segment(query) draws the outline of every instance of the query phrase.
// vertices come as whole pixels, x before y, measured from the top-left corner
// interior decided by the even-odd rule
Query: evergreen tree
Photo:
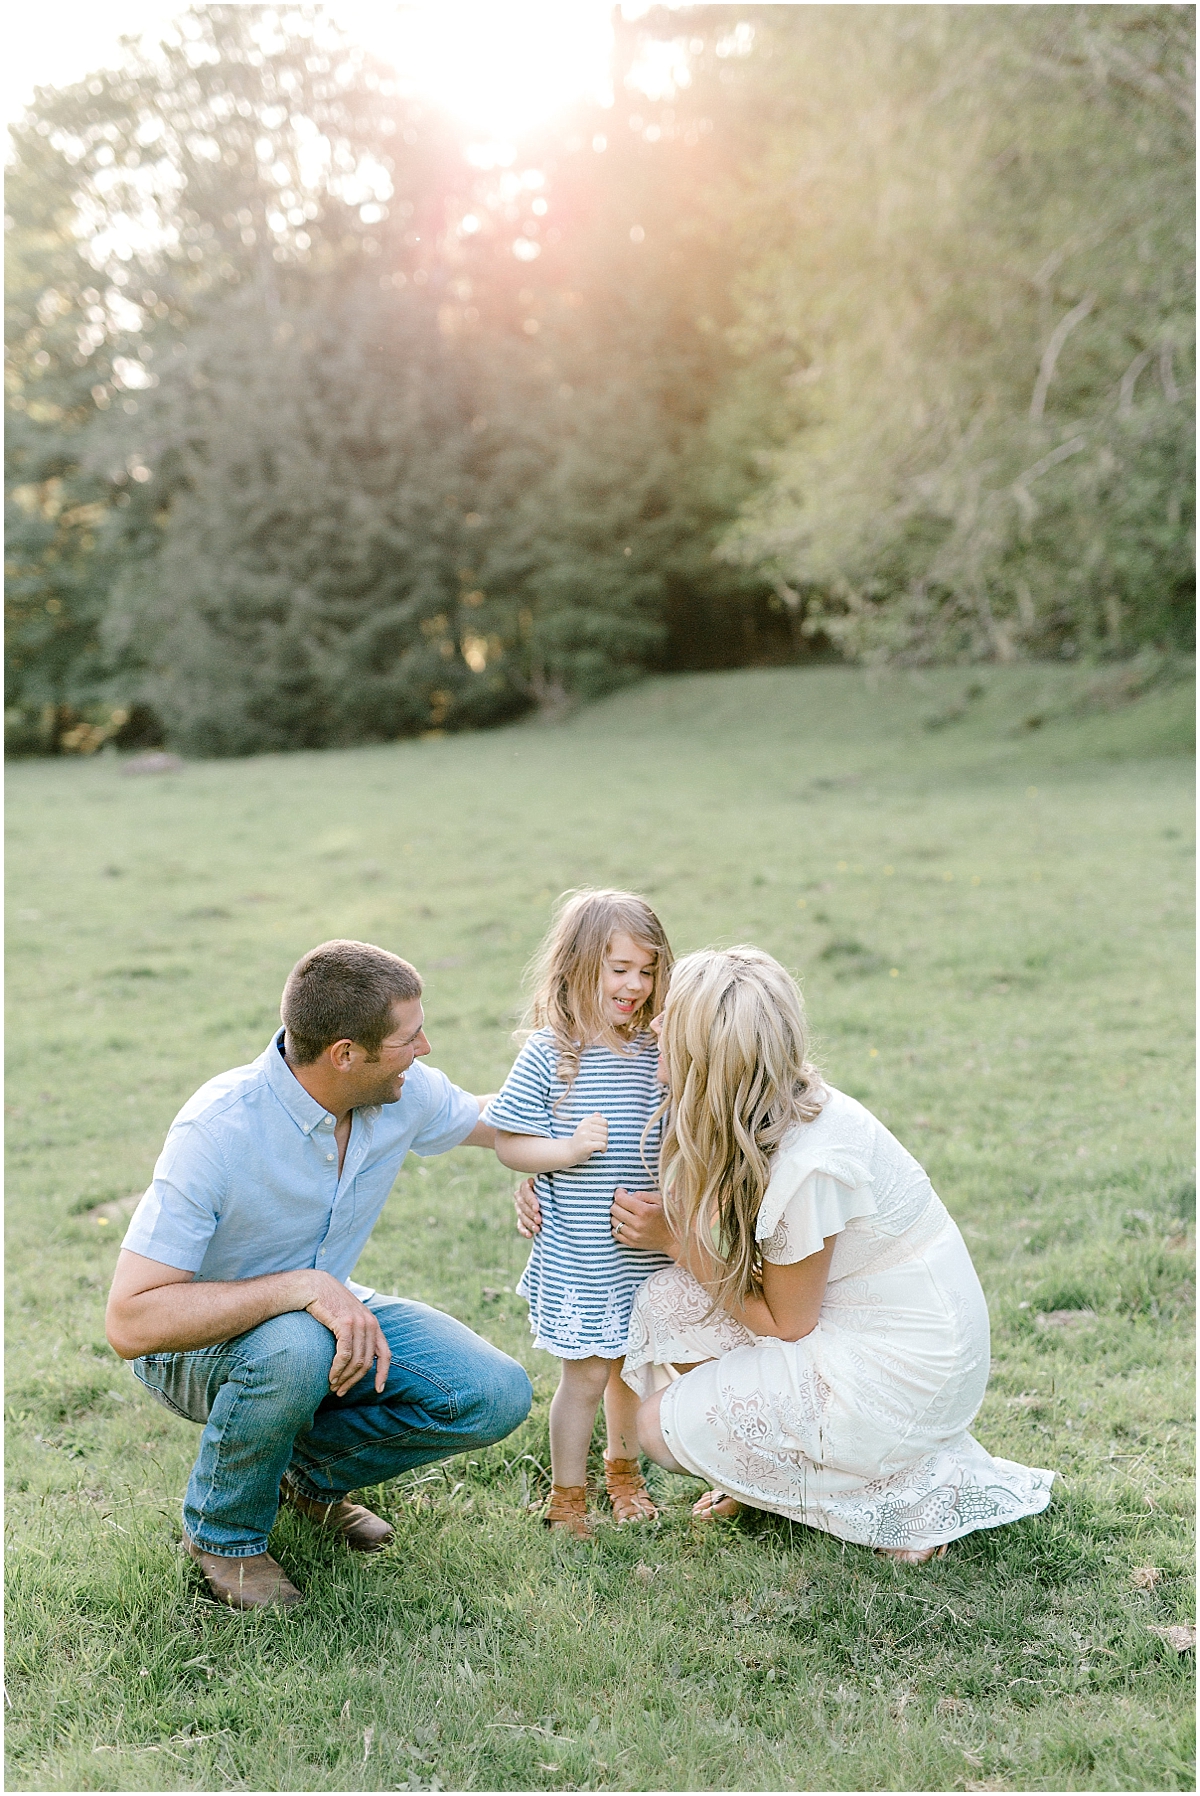
[[[148,402],[160,380],[189,350],[191,339],[235,292],[251,289],[276,323],[307,302],[309,285],[356,277],[381,254],[381,230],[390,234],[396,266],[420,267],[424,246],[441,231],[446,180],[460,171],[458,149],[440,122],[399,100],[389,72],[341,37],[321,8],[216,5],[191,8],[153,56],[129,48],[121,67],[59,92],[43,90],[14,134],[8,189],[8,509],[10,552],[6,716],[9,745],[96,746],[131,689],[127,667],[104,656],[100,627],[116,580],[128,581],[169,532],[172,492],[146,429]],[[106,721],[80,726],[77,709]]]

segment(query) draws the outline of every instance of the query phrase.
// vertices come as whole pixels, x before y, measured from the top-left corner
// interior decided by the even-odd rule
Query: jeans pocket
[[[225,1378],[226,1359],[212,1356],[211,1350],[199,1352],[144,1356],[134,1361],[131,1368],[135,1376],[166,1408],[183,1419],[202,1425],[208,1422],[213,1404]]]

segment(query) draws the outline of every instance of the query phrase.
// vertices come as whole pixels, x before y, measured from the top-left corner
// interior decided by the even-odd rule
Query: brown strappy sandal
[[[567,1486],[552,1484],[550,1497],[542,1518],[544,1526],[556,1531],[564,1531],[578,1538],[590,1538],[593,1529],[587,1514],[587,1485]]]
[[[658,1511],[649,1493],[637,1459],[610,1458],[606,1455],[604,1459],[606,1489],[617,1525],[657,1520]]]

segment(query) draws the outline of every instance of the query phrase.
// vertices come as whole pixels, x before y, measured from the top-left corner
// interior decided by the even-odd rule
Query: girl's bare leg
[[[636,1459],[639,1449],[637,1425],[639,1398],[621,1377],[622,1359],[608,1362],[610,1371],[604,1394],[604,1405],[607,1437],[606,1456],[611,1459]]]
[[[562,1360],[559,1385],[551,1402],[549,1424],[552,1477],[556,1485],[579,1486],[585,1484],[587,1459],[598,1406],[607,1386],[612,1362],[597,1356],[579,1360]]]
[[[647,1489],[638,1461],[639,1447],[637,1429],[638,1397],[621,1377],[624,1360],[610,1362],[610,1374],[604,1397],[607,1442],[605,1452],[605,1484],[614,1517],[619,1524],[650,1522],[657,1518],[658,1511]]]

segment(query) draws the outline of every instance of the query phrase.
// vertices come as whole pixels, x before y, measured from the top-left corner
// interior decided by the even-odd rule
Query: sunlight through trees
[[[1173,7],[702,7],[617,19],[612,105],[580,101],[512,146],[485,142],[411,93],[322,8],[213,5],[192,8],[158,54],[131,50],[120,70],[39,97],[17,128],[8,184],[8,745],[20,753],[163,741],[203,755],[329,744],[491,724],[535,705],[554,712],[654,668],[716,667],[826,655],[913,660],[1115,656],[1190,642],[1192,547],[1191,12]]]

